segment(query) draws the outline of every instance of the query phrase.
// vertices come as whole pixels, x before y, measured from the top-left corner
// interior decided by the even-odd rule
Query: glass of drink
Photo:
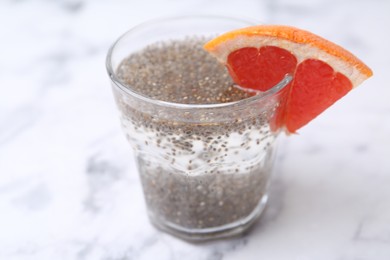
[[[202,45],[217,35],[230,30],[251,25],[251,23],[243,20],[223,17],[199,16],[184,17],[156,20],[136,27],[126,33],[115,42],[109,51],[106,64],[116,102],[120,112],[122,127],[129,142],[133,148],[142,184],[150,220],[158,228],[181,238],[192,241],[200,241],[237,235],[248,229],[260,215],[267,203],[267,191],[272,167],[275,148],[274,144],[279,132],[273,126],[277,121],[277,111],[283,108],[286,87],[292,78],[288,75],[267,92],[254,92],[243,89],[233,83],[225,67],[203,50]]]

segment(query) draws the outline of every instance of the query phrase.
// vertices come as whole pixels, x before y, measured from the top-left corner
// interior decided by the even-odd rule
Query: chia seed
[[[273,110],[269,109],[260,112],[259,108],[254,106],[245,111],[227,111],[221,112],[204,109],[194,110],[177,110],[167,107],[159,107],[135,99],[131,100],[123,93],[114,91],[117,102],[122,115],[122,124],[127,137],[134,148],[149,214],[154,222],[166,223],[188,229],[199,229],[220,227],[243,219],[255,211],[265,193],[269,174],[270,157],[274,136],[271,132],[268,122]],[[243,100],[256,94],[252,91],[248,92],[235,86],[226,69],[217,61],[201,48],[208,39],[200,37],[190,37],[186,39],[156,43],[124,59],[117,69],[117,76],[123,85],[135,92],[151,99],[184,104],[215,104]]]

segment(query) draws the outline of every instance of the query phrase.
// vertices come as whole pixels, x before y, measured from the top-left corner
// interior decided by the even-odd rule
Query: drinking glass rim
[[[286,74],[281,81],[268,90],[257,94],[251,97],[232,102],[220,103],[196,104],[189,104],[166,101],[152,98],[137,92],[125,86],[117,76],[112,67],[111,61],[113,52],[118,43],[125,37],[133,32],[148,26],[162,22],[186,19],[204,18],[237,20],[238,21],[252,23],[254,22],[245,19],[234,17],[214,15],[188,15],[186,16],[175,16],[152,19],[137,25],[128,30],[120,36],[114,42],[109,49],[106,58],[106,69],[110,78],[116,87],[125,94],[132,96],[135,98],[154,105],[179,109],[199,109],[222,108],[226,108],[240,106],[245,104],[258,102],[278,92],[284,88],[292,81],[293,77],[291,74]]]

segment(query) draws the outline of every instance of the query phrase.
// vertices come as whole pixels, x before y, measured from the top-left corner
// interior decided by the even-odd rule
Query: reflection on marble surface
[[[8,0],[0,2],[0,92],[0,259],[14,260],[19,259],[205,259],[212,260],[247,259],[390,260],[390,167],[385,156],[390,154],[390,81],[387,75],[390,68],[390,35],[384,31],[390,24],[390,2],[381,0],[369,1],[304,0],[246,1],[244,6],[242,2],[217,0],[213,1],[118,1],[65,0],[59,1],[15,1]],[[260,220],[249,233],[239,238],[197,245],[189,244],[155,230],[148,222],[140,184],[132,157],[132,153],[122,134],[104,65],[107,49],[116,37],[138,22],[165,15],[194,13],[234,14],[254,18],[266,23],[290,24],[311,30],[344,46],[354,52],[373,68],[375,76],[335,105],[295,136],[282,138],[269,206]]]

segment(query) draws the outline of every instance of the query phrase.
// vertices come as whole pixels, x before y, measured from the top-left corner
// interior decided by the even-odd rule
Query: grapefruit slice
[[[283,79],[286,74],[293,74],[293,81],[289,84],[286,104],[282,107],[284,111],[278,111],[279,127],[285,127],[288,132],[293,133],[311,121],[339,99],[372,75],[372,70],[351,53],[339,46],[310,32],[289,26],[273,25],[259,25],[231,31],[217,37],[205,44],[204,48],[221,62],[226,65],[233,80],[242,87],[256,90],[265,91],[271,88]]]

